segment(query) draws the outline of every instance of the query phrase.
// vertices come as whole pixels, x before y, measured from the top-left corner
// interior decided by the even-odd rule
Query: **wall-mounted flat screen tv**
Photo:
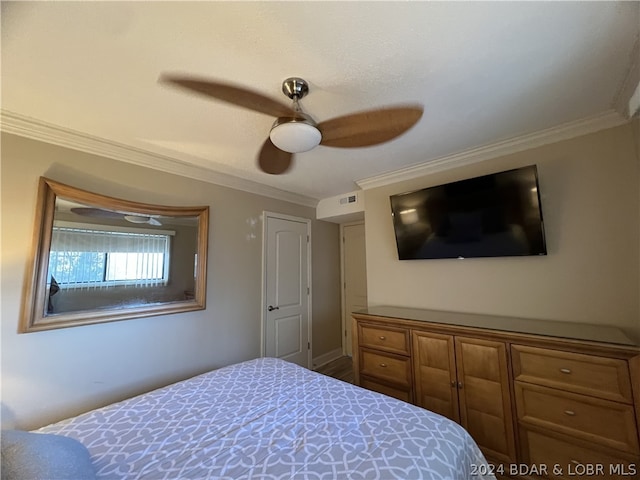
[[[399,260],[546,255],[546,247],[538,181],[537,169],[535,165],[520,168],[390,196]]]

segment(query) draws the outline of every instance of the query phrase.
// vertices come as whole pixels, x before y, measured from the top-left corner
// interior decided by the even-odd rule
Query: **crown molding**
[[[3,109],[0,113],[0,131],[36,140],[149,168],[226,187],[314,208],[317,206],[318,200],[313,198],[289,192],[238,177],[191,164],[180,160],[55,125]],[[438,158],[415,165],[355,181],[362,190],[375,188],[446,170],[476,163],[511,154],[621,125],[627,122],[627,118],[613,109],[601,114],[489,145]]]
[[[315,208],[318,203],[317,199],[289,192],[235,176],[194,165],[171,157],[158,154],[109,140],[62,127],[6,110],[2,109],[0,113],[0,130],[7,133],[91,154],[98,155],[116,160],[218,185],[301,205]]]
[[[438,158],[397,170],[362,179],[355,182],[362,190],[375,188],[446,170],[460,167],[484,161],[541,146],[615,127],[627,123],[628,119],[613,109],[600,114],[533,133],[516,137],[489,145],[472,149]]]

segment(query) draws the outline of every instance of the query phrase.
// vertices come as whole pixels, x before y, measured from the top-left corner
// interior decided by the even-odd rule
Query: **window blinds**
[[[122,231],[87,228],[78,228],[62,226],[53,226],[50,254],[49,279],[63,288],[100,287],[113,285],[154,286],[164,284],[168,281],[170,242],[170,232],[159,233],[151,230],[118,229]]]

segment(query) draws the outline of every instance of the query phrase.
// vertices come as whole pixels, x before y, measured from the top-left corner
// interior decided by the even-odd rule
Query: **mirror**
[[[26,280],[20,333],[205,309],[208,230],[208,207],[179,207],[159,206],[117,199],[79,189],[42,177],[39,186],[33,244],[33,267]]]

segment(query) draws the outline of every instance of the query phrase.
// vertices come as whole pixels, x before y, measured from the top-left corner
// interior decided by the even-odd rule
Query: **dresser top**
[[[373,306],[353,313],[436,323],[459,326],[480,328],[508,332],[538,335],[568,339],[632,346],[640,346],[625,334],[620,328],[602,325],[546,320],[542,320],[481,314],[440,311],[391,306]]]

